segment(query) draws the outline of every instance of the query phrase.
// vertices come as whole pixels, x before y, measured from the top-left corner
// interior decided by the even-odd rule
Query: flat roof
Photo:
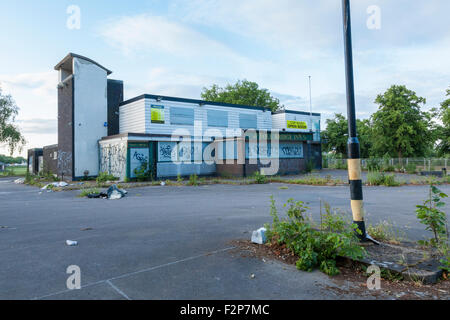
[[[60,61],[54,68],[56,70],[64,69],[68,70],[72,70],[72,60],[73,58],[77,58],[85,60],[94,64],[106,71],[108,75],[112,74],[112,71],[104,67],[98,63],[89,58],[77,54],[71,53],[70,53]]]
[[[174,97],[164,96],[160,95],[144,94],[131,99],[125,101],[120,104],[120,106],[144,99],[150,99],[166,101],[197,104],[208,105],[239,108],[250,109],[254,110],[267,111],[271,111],[271,109],[266,107],[254,106],[235,104],[215,102],[210,101],[193,99]]]
[[[286,113],[293,114],[306,115],[310,115],[312,114],[314,116],[321,116],[321,114],[319,113],[312,113],[303,111],[289,110],[280,110],[273,113],[274,114],[281,114]]]

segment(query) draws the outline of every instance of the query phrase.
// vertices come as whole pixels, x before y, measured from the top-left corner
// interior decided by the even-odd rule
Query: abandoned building
[[[146,94],[124,101],[124,86],[122,81],[107,78],[113,72],[90,59],[70,52],[55,68],[59,73],[58,96],[58,144],[28,151],[29,170],[33,173],[42,172],[56,174],[67,179],[78,180],[87,177],[95,177],[101,172],[106,172],[123,180],[136,178],[138,172],[149,172],[154,179],[193,175],[218,175],[249,176],[260,170],[267,174],[294,174],[304,171],[308,164],[321,169],[320,114],[287,110],[272,113],[270,108],[222,103]],[[270,172],[269,167],[276,169]]]

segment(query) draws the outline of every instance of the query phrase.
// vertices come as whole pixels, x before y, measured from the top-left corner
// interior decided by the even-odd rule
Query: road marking
[[[226,248],[194,256],[179,260],[164,264],[144,269],[129,273],[123,274],[122,275],[99,281],[86,284],[81,286],[81,289],[105,283],[110,285],[123,296],[129,299],[124,292],[120,293],[121,291],[110,282],[114,280],[123,279],[135,275],[155,270],[170,266],[177,264],[194,260],[200,258],[205,257],[232,250],[237,247],[230,247]],[[39,300],[51,297],[72,291],[74,290],[65,289],[67,290],[64,290],[45,295],[38,297],[33,298],[30,300]]]
[[[107,283],[118,293],[124,297],[124,298],[128,300],[133,300],[127,296],[124,292],[114,285],[111,281],[107,280],[106,283]]]

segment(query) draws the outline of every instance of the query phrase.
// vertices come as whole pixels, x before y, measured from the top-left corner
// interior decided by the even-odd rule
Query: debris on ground
[[[78,242],[76,241],[70,240],[66,240],[66,245],[69,246],[77,246],[78,244]]]
[[[100,193],[92,193],[87,195],[88,198],[91,199],[100,199],[98,198],[107,199],[108,197],[108,195],[106,193],[102,192]]]
[[[43,190],[50,190],[56,187],[62,188],[68,186],[68,183],[64,182],[53,182],[55,183],[48,184],[44,186],[44,187],[40,189]]]
[[[24,178],[21,178],[17,179],[13,182],[16,184],[24,184],[25,183],[25,179]]]
[[[251,274],[250,277],[251,279],[255,279],[255,274]]]
[[[81,229],[81,231],[90,231],[94,229],[90,227],[86,228]]]
[[[267,240],[266,236],[266,232],[267,232],[266,228],[260,228],[259,230],[253,231],[251,241],[256,244],[265,244]]]
[[[163,180],[161,183],[161,186],[165,186],[166,184]]]
[[[117,187],[118,186],[114,184],[113,186],[109,187],[107,191],[107,195],[108,199],[113,200],[121,199],[122,198],[128,193],[126,190],[122,190]]]

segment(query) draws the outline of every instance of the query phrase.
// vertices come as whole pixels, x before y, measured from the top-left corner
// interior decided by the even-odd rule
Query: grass
[[[269,178],[269,182],[273,182],[290,184],[307,185],[314,185],[318,186],[323,185],[335,185],[344,184],[344,182],[340,179],[334,179],[329,175],[325,177],[323,177],[312,175],[308,175],[302,178],[289,180],[288,179],[276,178]]]
[[[87,197],[90,194],[96,194],[100,193],[100,192],[98,188],[84,188],[86,189],[82,189],[80,194],[77,196],[81,198]]]
[[[393,223],[389,221],[383,221],[379,223],[374,225],[369,224],[367,228],[367,233],[375,239],[381,242],[386,242],[391,244],[398,245],[405,239],[405,234],[398,229],[394,227]]]
[[[367,181],[370,186],[386,186],[391,187],[400,186],[401,184],[400,182],[396,180],[396,176],[393,174],[387,174],[383,172],[377,171],[369,171],[367,175]]]
[[[9,177],[15,177],[13,176],[21,177],[25,176],[27,172],[27,167],[25,166],[21,166],[23,167],[7,167],[4,172],[0,172],[0,176]]]

